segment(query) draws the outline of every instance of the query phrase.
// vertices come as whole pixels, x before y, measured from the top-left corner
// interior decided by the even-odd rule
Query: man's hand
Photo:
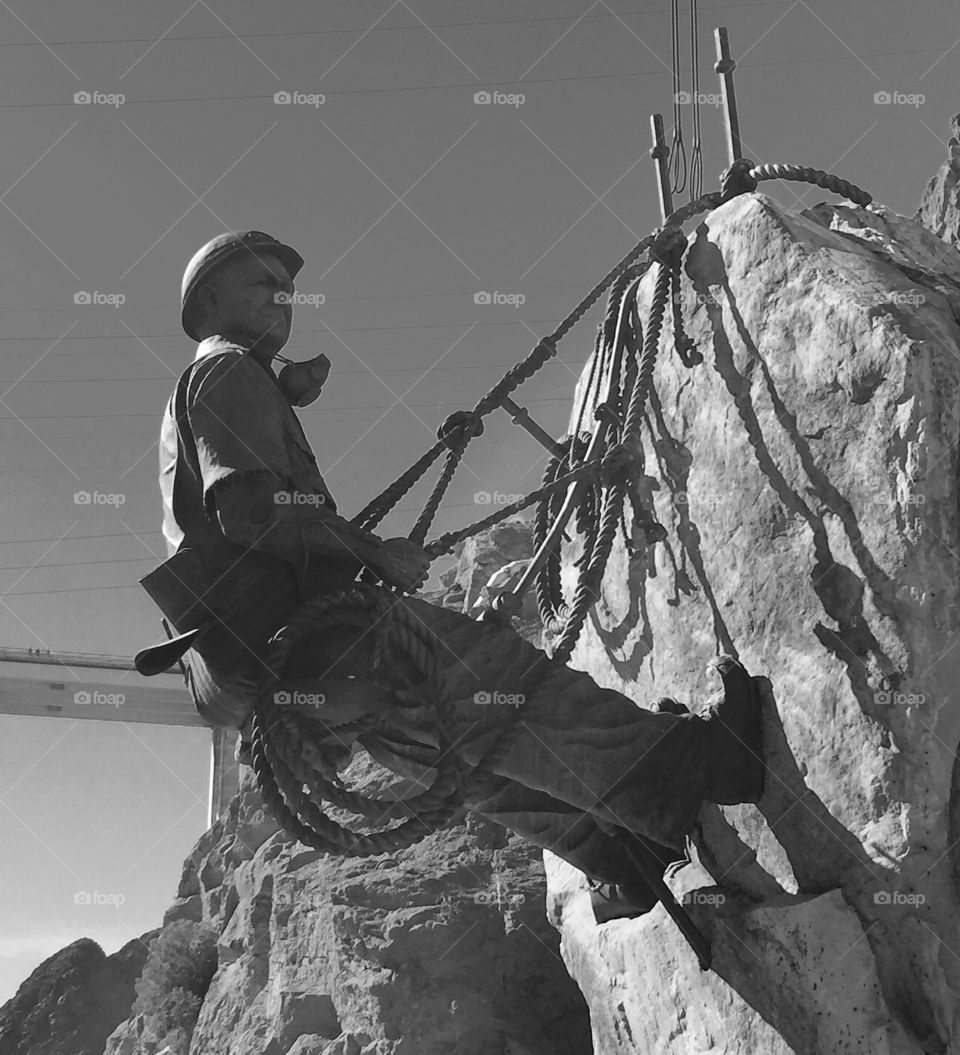
[[[432,558],[418,545],[410,540],[402,537],[384,540],[376,564],[376,570],[387,584],[398,587],[408,592],[414,592],[427,578]]]

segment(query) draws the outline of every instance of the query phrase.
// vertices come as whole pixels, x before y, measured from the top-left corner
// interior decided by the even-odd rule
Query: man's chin
[[[279,353],[285,346],[287,342],[289,334],[279,335],[275,331],[271,331],[252,341],[251,350],[262,353],[269,353],[272,357]]]

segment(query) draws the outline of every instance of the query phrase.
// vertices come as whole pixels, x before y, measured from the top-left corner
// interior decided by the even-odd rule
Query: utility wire
[[[679,0],[671,0],[671,67],[673,102],[673,134],[668,161],[672,193],[679,194],[685,189],[687,178],[687,164],[683,133],[683,125],[681,77]]]

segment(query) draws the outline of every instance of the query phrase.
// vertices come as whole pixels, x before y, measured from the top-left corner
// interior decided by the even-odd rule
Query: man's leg
[[[680,846],[704,801],[727,803],[756,800],[763,782],[757,735],[759,723],[751,682],[743,668],[731,663],[723,674],[726,699],[706,717],[647,711],[622,694],[599,686],[587,675],[548,658],[509,628],[481,622],[411,597],[398,601],[433,635],[448,698],[452,701],[454,744],[470,765],[477,765],[493,751],[492,773],[570,805],[578,813],[593,814],[605,829],[620,827],[664,846]],[[337,643],[339,673],[369,674],[374,634],[346,628]],[[397,708],[397,724],[403,726],[414,714]]]
[[[726,698],[705,717],[648,711],[616,691],[600,688],[589,676],[548,658],[510,629],[476,621],[408,597],[402,603],[436,635],[447,689],[454,702],[456,737],[467,760],[476,765],[490,749],[496,751],[493,772],[598,818],[606,826],[621,827],[662,845],[679,847],[704,801],[727,803],[756,800],[763,785],[756,692],[743,668],[728,661],[721,670]]]
[[[556,854],[592,878],[612,883],[634,884],[638,881],[637,868],[626,851],[624,839],[602,831],[593,818],[568,804],[503,777],[495,777],[468,797],[466,804],[469,809],[515,832],[531,843]],[[663,868],[685,857],[683,849],[647,842],[648,847]]]

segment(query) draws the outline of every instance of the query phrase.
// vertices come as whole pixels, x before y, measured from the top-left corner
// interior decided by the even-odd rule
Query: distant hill
[[[0,1008],[0,1055],[102,1055],[107,1038],[117,1025],[127,1017],[136,995],[134,986],[147,958],[148,946],[159,931],[151,931],[107,957],[99,944],[88,938],[81,938],[45,960],[19,988],[15,996]]]

